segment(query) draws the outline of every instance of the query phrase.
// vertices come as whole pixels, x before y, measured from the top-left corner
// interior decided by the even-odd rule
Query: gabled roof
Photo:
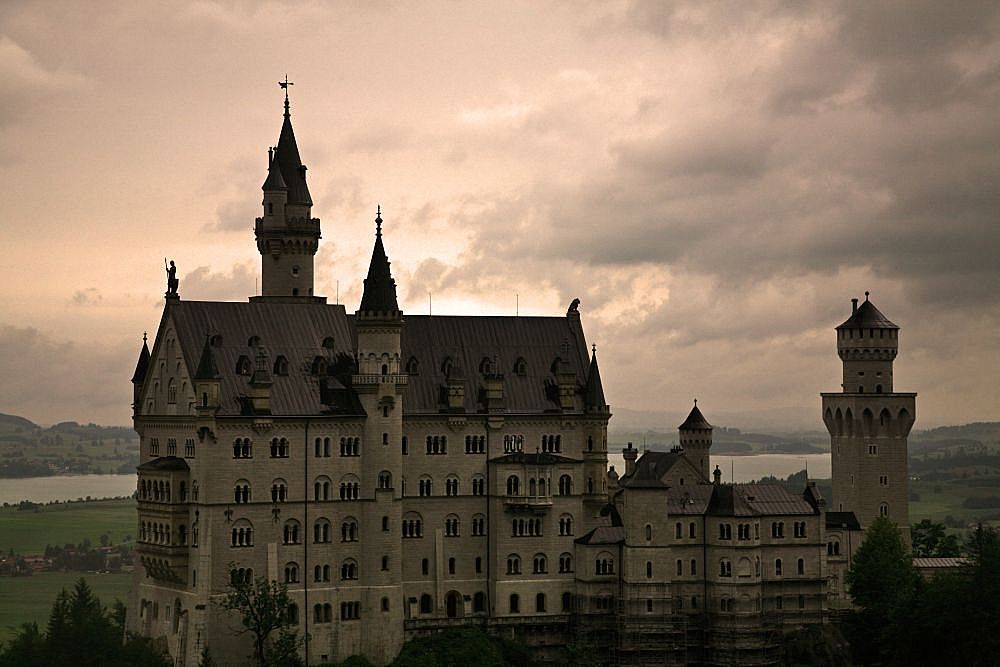
[[[667,515],[701,515],[706,513],[709,503],[713,496],[715,485],[700,484],[692,486],[674,487],[667,492]]]
[[[618,526],[599,526],[573,541],[577,544],[586,545],[610,545],[622,543],[625,539],[626,533],[624,527]]]
[[[623,476],[620,480],[620,486],[624,488],[665,488],[669,486],[664,479],[676,465],[683,465],[689,468],[699,479],[702,475],[693,464],[679,451],[666,452],[652,451],[647,451],[637,460],[635,469],[631,475]]]
[[[150,352],[145,333],[143,339],[143,343],[131,382],[137,384],[143,384],[147,372],[150,360]]]
[[[860,524],[854,512],[846,511],[831,511],[826,513],[826,525],[827,529],[845,529],[858,531],[862,530]]]
[[[389,262],[383,246],[381,228],[382,221],[379,208],[379,213],[376,219],[376,238],[367,277],[364,281],[364,291],[358,312],[398,313],[399,309],[397,303],[396,286],[391,274]]]
[[[880,312],[868,298],[867,291],[865,301],[851,314],[853,315],[835,329],[852,328],[872,328],[895,329],[899,328]]]
[[[738,484],[736,485],[716,485],[720,487],[729,486],[741,499],[737,502],[742,502],[757,515],[812,515],[818,511],[807,501],[803,494],[794,494],[786,490],[783,486],[775,484]]]
[[[186,461],[182,458],[175,456],[163,456],[151,460],[136,467],[138,471],[186,471],[190,469]]]
[[[711,430],[713,427],[707,421],[700,410],[697,406],[697,401],[685,421],[677,428],[680,430]]]

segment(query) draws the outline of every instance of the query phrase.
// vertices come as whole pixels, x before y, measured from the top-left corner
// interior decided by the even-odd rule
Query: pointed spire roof
[[[606,410],[608,406],[606,403],[596,355],[596,344],[592,348],[592,355],[584,394],[585,402],[585,409],[590,410]]]
[[[143,338],[143,343],[131,383],[140,384],[144,381],[150,361],[150,351],[147,342],[147,335],[144,331]]]
[[[312,205],[311,195],[306,184],[306,168],[301,161],[290,119],[289,103],[286,89],[284,118],[277,146],[274,153],[274,159],[280,168],[280,175],[288,189],[287,200],[289,204]]]
[[[376,220],[376,238],[367,278],[364,281],[364,292],[359,310],[374,312],[399,312],[396,294],[396,286],[391,274],[389,262],[383,246],[381,228],[382,222],[379,205]]]
[[[194,379],[197,380],[209,380],[218,379],[220,376],[211,344],[211,336],[206,336],[205,342],[198,367]]]
[[[865,291],[865,301],[854,310],[851,317],[843,323],[837,327],[837,329],[848,328],[870,328],[899,329],[899,327],[893,323],[879,311],[869,299],[869,292]],[[857,303],[857,299],[852,299],[852,302]]]
[[[288,190],[287,185],[282,175],[274,154],[274,148],[268,148],[268,175],[262,186],[262,190],[266,192],[273,191]]]
[[[694,406],[685,421],[677,428],[682,431],[689,430],[711,430],[713,426],[709,424],[697,406],[697,399],[694,399]]]

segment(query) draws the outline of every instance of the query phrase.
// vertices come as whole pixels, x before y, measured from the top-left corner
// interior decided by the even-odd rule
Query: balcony
[[[353,386],[366,385],[393,384],[397,386],[405,386],[408,382],[408,375],[404,374],[388,374],[384,375],[378,374],[356,374],[352,376],[352,382]]]
[[[538,496],[507,495],[503,496],[505,508],[515,511],[542,512],[548,510],[553,504],[551,496]]]

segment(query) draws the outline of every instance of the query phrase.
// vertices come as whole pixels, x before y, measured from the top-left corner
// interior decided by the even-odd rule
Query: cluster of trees
[[[857,663],[868,665],[995,665],[1000,651],[1000,535],[993,529],[980,526],[971,534],[964,548],[965,564],[956,571],[939,574],[928,580],[920,576],[895,524],[880,518],[868,529],[865,540],[856,553],[846,580],[857,608],[848,617],[845,630]]]
[[[78,667],[129,667],[135,665],[154,667],[170,667],[172,662],[147,639],[133,636],[124,637],[125,607],[118,601],[109,609],[105,607],[88,586],[85,580],[79,579],[72,592],[64,590],[58,595],[52,608],[45,632],[41,631],[36,623],[24,623],[12,641],[0,647],[0,667],[49,667],[53,665],[74,665]]]

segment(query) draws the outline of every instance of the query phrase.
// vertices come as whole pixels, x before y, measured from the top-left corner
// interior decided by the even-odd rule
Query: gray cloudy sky
[[[832,329],[850,314],[849,298],[870,289],[876,305],[902,328],[897,389],[918,391],[919,426],[999,418],[1000,320],[1000,11],[990,2],[733,2],[258,3],[254,2],[82,3],[74,1],[0,4],[0,378],[0,410],[47,423],[65,419],[128,423],[132,369],[143,330],[155,330],[162,305],[164,255],[179,264],[182,299],[242,299],[253,293],[260,266],[252,235],[269,146],[278,139],[282,97],[275,82],[289,72],[294,125],[324,236],[317,259],[317,292],[356,308],[371,247],[375,204],[383,205],[387,245],[405,312],[425,313],[431,291],[436,313],[513,313],[518,293],[521,314],[561,314],[579,296],[588,338],[598,344],[606,393],[613,407],[684,412],[696,395],[707,414],[764,415],[801,406],[804,423],[820,427],[818,392],[838,390],[839,368]]]

